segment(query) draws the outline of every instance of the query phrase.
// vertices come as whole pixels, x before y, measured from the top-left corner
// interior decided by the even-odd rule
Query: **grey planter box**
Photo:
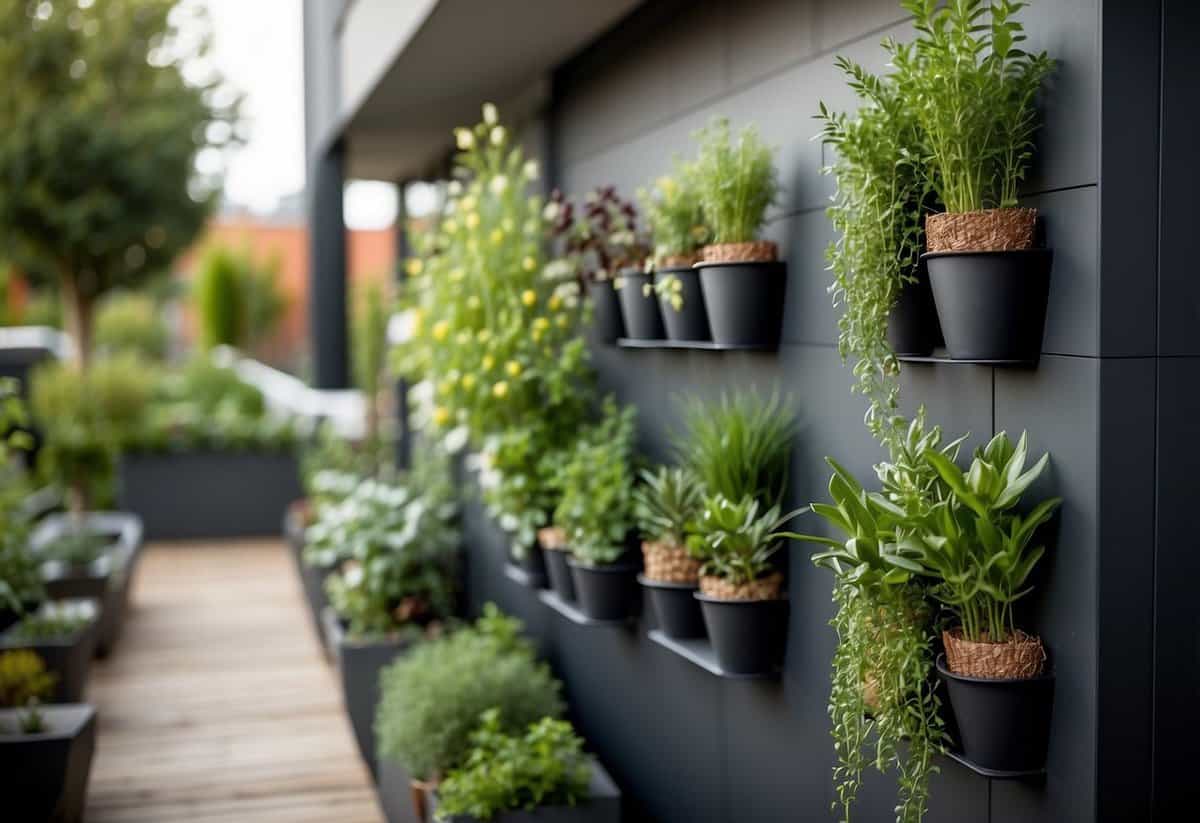
[[[13,629],[7,630],[0,638],[0,650],[25,649],[35,652],[44,662],[47,670],[57,676],[54,690],[47,702],[57,704],[81,703],[84,699],[89,671],[97,643],[99,626],[97,619],[99,611],[91,600],[75,601],[87,607],[92,617],[90,621],[70,635],[61,637],[26,640],[12,636]]]
[[[288,508],[284,518],[284,532],[302,587],[314,630],[327,657],[332,657],[333,651],[328,644],[328,635],[323,625],[323,615],[328,603],[324,585],[325,579],[333,569],[307,565],[303,558],[305,543],[305,529],[302,516],[295,503]]]
[[[597,760],[593,759],[588,799],[576,805],[542,806],[531,811],[519,810],[503,812],[492,817],[489,823],[618,823],[621,819],[621,793],[604,768]],[[482,823],[477,817],[458,815],[447,818],[448,823]],[[430,814],[433,819],[437,808],[437,796],[435,792],[430,799]]]
[[[121,508],[142,516],[147,540],[270,536],[278,535],[279,523],[290,503],[302,496],[297,460],[291,452],[194,451],[161,453],[130,453],[122,455],[118,469],[118,498]]]
[[[46,563],[43,567],[48,595],[53,599],[88,598],[96,600],[100,608],[95,647],[97,655],[103,657],[109,654],[119,638],[127,611],[133,582],[144,546],[142,521],[138,516],[127,512],[87,512],[82,515],[83,525],[89,530],[109,535],[113,538],[113,548],[87,569],[71,569],[56,563]],[[57,513],[48,516],[38,524],[31,536],[31,547],[35,553],[73,527],[72,515]]]
[[[374,720],[380,694],[379,681],[380,670],[392,662],[410,646],[408,641],[381,639],[365,641],[354,641],[347,638],[341,622],[332,607],[325,607],[322,620],[330,647],[334,652],[340,674],[345,708],[350,718],[360,754],[370,769],[373,777],[377,779],[377,771]]]
[[[88,779],[95,746],[96,727],[94,709],[85,705],[44,706],[40,709],[49,729],[41,734],[26,735],[18,731],[18,710],[0,709],[0,773],[11,777],[16,783],[5,794],[3,819],[15,821],[49,821],[53,823],[75,823],[83,818]]]

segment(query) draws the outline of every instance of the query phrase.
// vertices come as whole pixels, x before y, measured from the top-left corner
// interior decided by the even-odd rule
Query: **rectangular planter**
[[[146,539],[181,539],[268,536],[278,535],[279,524],[290,503],[302,496],[297,460],[292,452],[195,451],[163,453],[128,453],[121,456],[118,469],[118,498],[121,508],[138,513],[144,520]]]
[[[621,819],[621,796],[619,790],[599,761],[593,758],[591,762],[592,772],[588,799],[576,805],[542,806],[531,811],[519,810],[501,812],[490,819],[489,823],[618,823]],[[477,817],[457,815],[446,819],[447,823],[483,823]],[[430,811],[432,820],[437,810],[437,796],[434,792],[430,799]]]
[[[48,726],[47,732],[37,734],[23,734],[18,731],[18,710],[0,709],[0,774],[11,776],[17,782],[6,794],[4,802],[5,820],[20,821],[52,821],[56,823],[75,823],[82,820],[96,734],[95,711],[88,705],[55,705],[40,708]]]
[[[324,611],[328,604],[324,583],[332,568],[311,566],[304,562],[303,555],[305,544],[305,528],[302,516],[297,505],[293,504],[288,509],[284,519],[284,532],[302,587],[314,630],[325,654],[331,658],[333,652],[328,643],[328,635],[322,624]]]
[[[332,607],[325,607],[322,620],[330,647],[334,652],[340,674],[345,708],[350,718],[360,754],[370,769],[373,777],[377,778],[377,770],[374,725],[375,714],[380,695],[379,682],[380,670],[398,657],[411,644],[407,641],[384,639],[357,641],[347,638],[343,625]]]
[[[96,654],[102,658],[109,654],[119,638],[129,603],[131,589],[144,544],[142,520],[136,515],[126,512],[87,512],[82,515],[82,522],[88,529],[112,536],[114,546],[107,554],[107,560],[86,570],[73,570],[50,564],[45,568],[47,592],[52,599],[77,598],[93,598],[101,605],[95,647]],[[30,537],[34,552],[56,539],[73,525],[71,515],[60,513],[50,515],[40,522]]]
[[[47,670],[57,677],[53,693],[46,702],[58,704],[80,703],[84,699],[88,675],[97,642],[99,625],[95,617],[97,611],[90,609],[94,619],[71,634],[63,637],[28,640],[13,637],[11,628],[0,636],[0,650],[27,649],[34,652],[44,661]]]

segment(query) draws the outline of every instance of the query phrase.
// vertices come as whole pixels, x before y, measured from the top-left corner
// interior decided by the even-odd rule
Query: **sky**
[[[259,213],[269,213],[281,197],[301,190],[305,184],[302,18],[301,0],[186,0],[207,8],[213,32],[212,64],[230,84],[245,95],[243,114],[249,140],[226,160],[225,190],[227,199]],[[384,228],[393,224],[396,213],[396,193],[393,185],[384,183],[354,182],[347,186],[344,207],[346,223],[351,228]]]

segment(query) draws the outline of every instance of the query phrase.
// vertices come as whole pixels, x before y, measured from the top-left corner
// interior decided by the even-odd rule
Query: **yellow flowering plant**
[[[695,164],[681,161],[677,159],[670,175],[660,176],[650,188],[640,188],[637,193],[654,244],[653,264],[657,269],[690,266],[699,260],[701,247],[710,240],[711,232],[706,223],[695,184]],[[648,296],[651,288],[670,303],[676,311],[681,311],[683,305],[682,284],[678,277],[669,274],[656,277],[653,284],[644,287]]]

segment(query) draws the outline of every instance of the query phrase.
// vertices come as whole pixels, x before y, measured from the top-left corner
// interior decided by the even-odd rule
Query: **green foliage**
[[[9,641],[33,643],[70,637],[94,621],[92,616],[63,610],[42,614],[31,614],[25,616],[5,633]]]
[[[352,336],[353,368],[356,386],[364,392],[366,403],[366,440],[376,442],[380,437],[380,408],[381,394],[386,375],[387,357],[387,331],[389,315],[382,285],[374,282],[368,282],[362,286],[352,326]]]
[[[460,540],[452,487],[447,478],[442,482],[414,488],[365,479],[340,502],[320,507],[317,522],[306,531],[305,561],[311,565],[339,567],[325,582],[332,606],[349,624],[349,633],[356,636],[386,635],[408,624],[423,625],[453,613]]]
[[[29,523],[23,507],[30,486],[19,453],[30,446],[30,436],[24,428],[30,420],[19,392],[18,382],[12,379],[0,379],[0,608],[20,612],[28,605],[40,602],[45,596],[38,560],[33,556],[28,544]]]
[[[1021,24],[1013,17],[1028,3],[1010,0],[904,0],[903,7],[913,15],[918,38],[911,44],[884,43],[892,57],[901,91],[916,115],[927,138],[930,177],[938,198],[950,212],[966,212],[985,208],[1017,206],[1019,183],[1024,179],[1034,148],[1034,136],[1039,125],[1036,98],[1043,82],[1055,65],[1045,53],[1031,54],[1018,47],[1026,38]]]
[[[823,121],[822,140],[836,150],[835,162],[824,170],[837,179],[837,191],[828,213],[838,236],[826,252],[835,281],[831,289],[835,306],[844,306],[839,322],[839,352],[843,358],[853,358],[857,389],[869,402],[865,423],[870,431],[891,449],[903,432],[904,422],[897,413],[899,365],[887,341],[888,316],[906,282],[913,282],[922,242],[922,207],[928,196],[924,159],[924,137],[908,99],[892,76],[876,77],[842,56],[835,61],[861,104],[855,114],[832,113],[822,102],[818,117]]]
[[[466,762],[472,749],[471,734],[477,727],[481,713],[494,708],[499,712],[500,732],[515,734],[545,717],[560,717],[564,709],[560,685],[545,664],[537,661],[532,645],[520,636],[521,622],[502,615],[493,604],[486,605],[483,615],[474,625],[417,646],[381,672],[381,695],[375,722],[379,757],[397,761],[416,779],[438,778]]]
[[[704,501],[704,489],[698,478],[685,468],[661,466],[655,471],[643,470],[640,475],[642,483],[633,490],[636,525],[646,540],[676,546],[684,546],[689,530],[701,513]]]
[[[11,708],[20,708],[28,706],[31,702],[44,699],[51,694],[57,678],[54,674],[46,671],[44,661],[33,651],[21,649],[0,651],[0,706]]]
[[[591,768],[581,740],[568,722],[548,717],[531,724],[523,734],[510,734],[504,731],[499,710],[491,709],[482,714],[480,725],[471,735],[471,750],[462,766],[450,771],[438,787],[438,820],[444,820],[463,815],[480,820],[489,820],[498,813],[518,809],[532,810],[542,806],[573,805],[587,798]]]
[[[96,344],[100,353],[109,355],[127,353],[139,356],[147,360],[162,360],[167,355],[168,341],[168,330],[161,316],[161,309],[154,299],[144,294],[128,292],[110,294],[99,305],[96,316]]]
[[[215,246],[207,249],[201,259],[194,283],[194,299],[198,317],[201,345],[206,348],[221,345],[240,346],[244,341],[246,332],[245,323],[246,315],[240,283],[242,262],[231,248]]]
[[[60,330],[63,326],[63,311],[62,302],[55,291],[47,288],[41,288],[32,291],[27,299],[21,320],[21,325],[38,326],[45,326]]]
[[[1030,546],[1037,529],[1049,519],[1061,503],[1060,497],[1042,500],[1025,516],[1013,511],[1026,491],[1044,472],[1050,460],[1046,453],[1030,469],[1025,469],[1029,440],[1024,432],[1015,446],[1003,431],[975,453],[969,470],[964,473],[947,455],[934,451],[925,452],[925,458],[952,493],[912,521],[917,528],[900,542],[897,554],[889,558],[893,564],[933,578],[932,594],[959,615],[965,639],[976,641],[1005,642],[1013,628],[1012,604],[1030,591],[1029,576],[1044,553],[1044,545]]]
[[[585,564],[598,565],[615,562],[626,552],[626,537],[632,525],[634,475],[633,458],[636,408],[632,406],[621,408],[610,398],[604,402],[602,420],[581,436],[555,482],[562,493],[554,513],[553,523],[565,530],[568,542],[576,559]]]
[[[102,556],[112,545],[112,538],[105,534],[82,529],[78,530],[72,529],[65,532],[41,547],[39,555],[42,559],[56,561],[72,567],[81,567],[89,565]]]
[[[184,80],[182,64],[207,52],[206,20],[193,18],[172,0],[112,0],[84,5],[1,0],[0,11],[0,72],[8,89],[0,103],[0,244],[23,271],[52,273],[61,288],[69,323],[84,363],[90,350],[92,304],[97,296],[119,285],[132,286],[161,271],[195,238],[215,204],[219,181],[197,176],[196,157],[204,149],[218,150],[232,141],[236,105],[221,105],[217,79],[199,82]]]
[[[27,526],[11,522],[0,535],[0,610],[5,608],[20,612],[31,604],[41,602],[46,595],[40,572],[40,562],[29,549]]]
[[[694,257],[709,239],[710,230],[706,224],[696,184],[696,165],[676,160],[671,175],[658,178],[651,189],[639,189],[638,196],[654,245],[655,264],[662,265],[664,257]]]
[[[721,495],[732,502],[751,497],[768,504],[780,503],[787,486],[792,444],[796,429],[795,417],[789,408],[790,402],[774,392],[766,400],[754,391],[731,394],[723,393],[717,403],[692,398],[683,407],[683,431],[675,433],[674,446],[679,464],[689,469],[701,480],[708,495]]]
[[[777,199],[780,188],[772,149],[764,144],[754,126],[747,126],[735,137],[731,134],[728,119],[721,118],[695,134],[701,145],[695,167],[695,189],[712,232],[711,242],[717,244],[751,242],[757,240],[768,209]]]
[[[783,514],[778,505],[760,512],[760,501],[748,496],[735,503],[718,494],[706,499],[702,515],[694,524],[688,539],[689,552],[703,563],[700,574],[720,577],[735,585],[748,584],[772,572],[771,558],[782,547],[782,540],[799,536],[782,529],[786,524],[805,510],[799,509]]]

